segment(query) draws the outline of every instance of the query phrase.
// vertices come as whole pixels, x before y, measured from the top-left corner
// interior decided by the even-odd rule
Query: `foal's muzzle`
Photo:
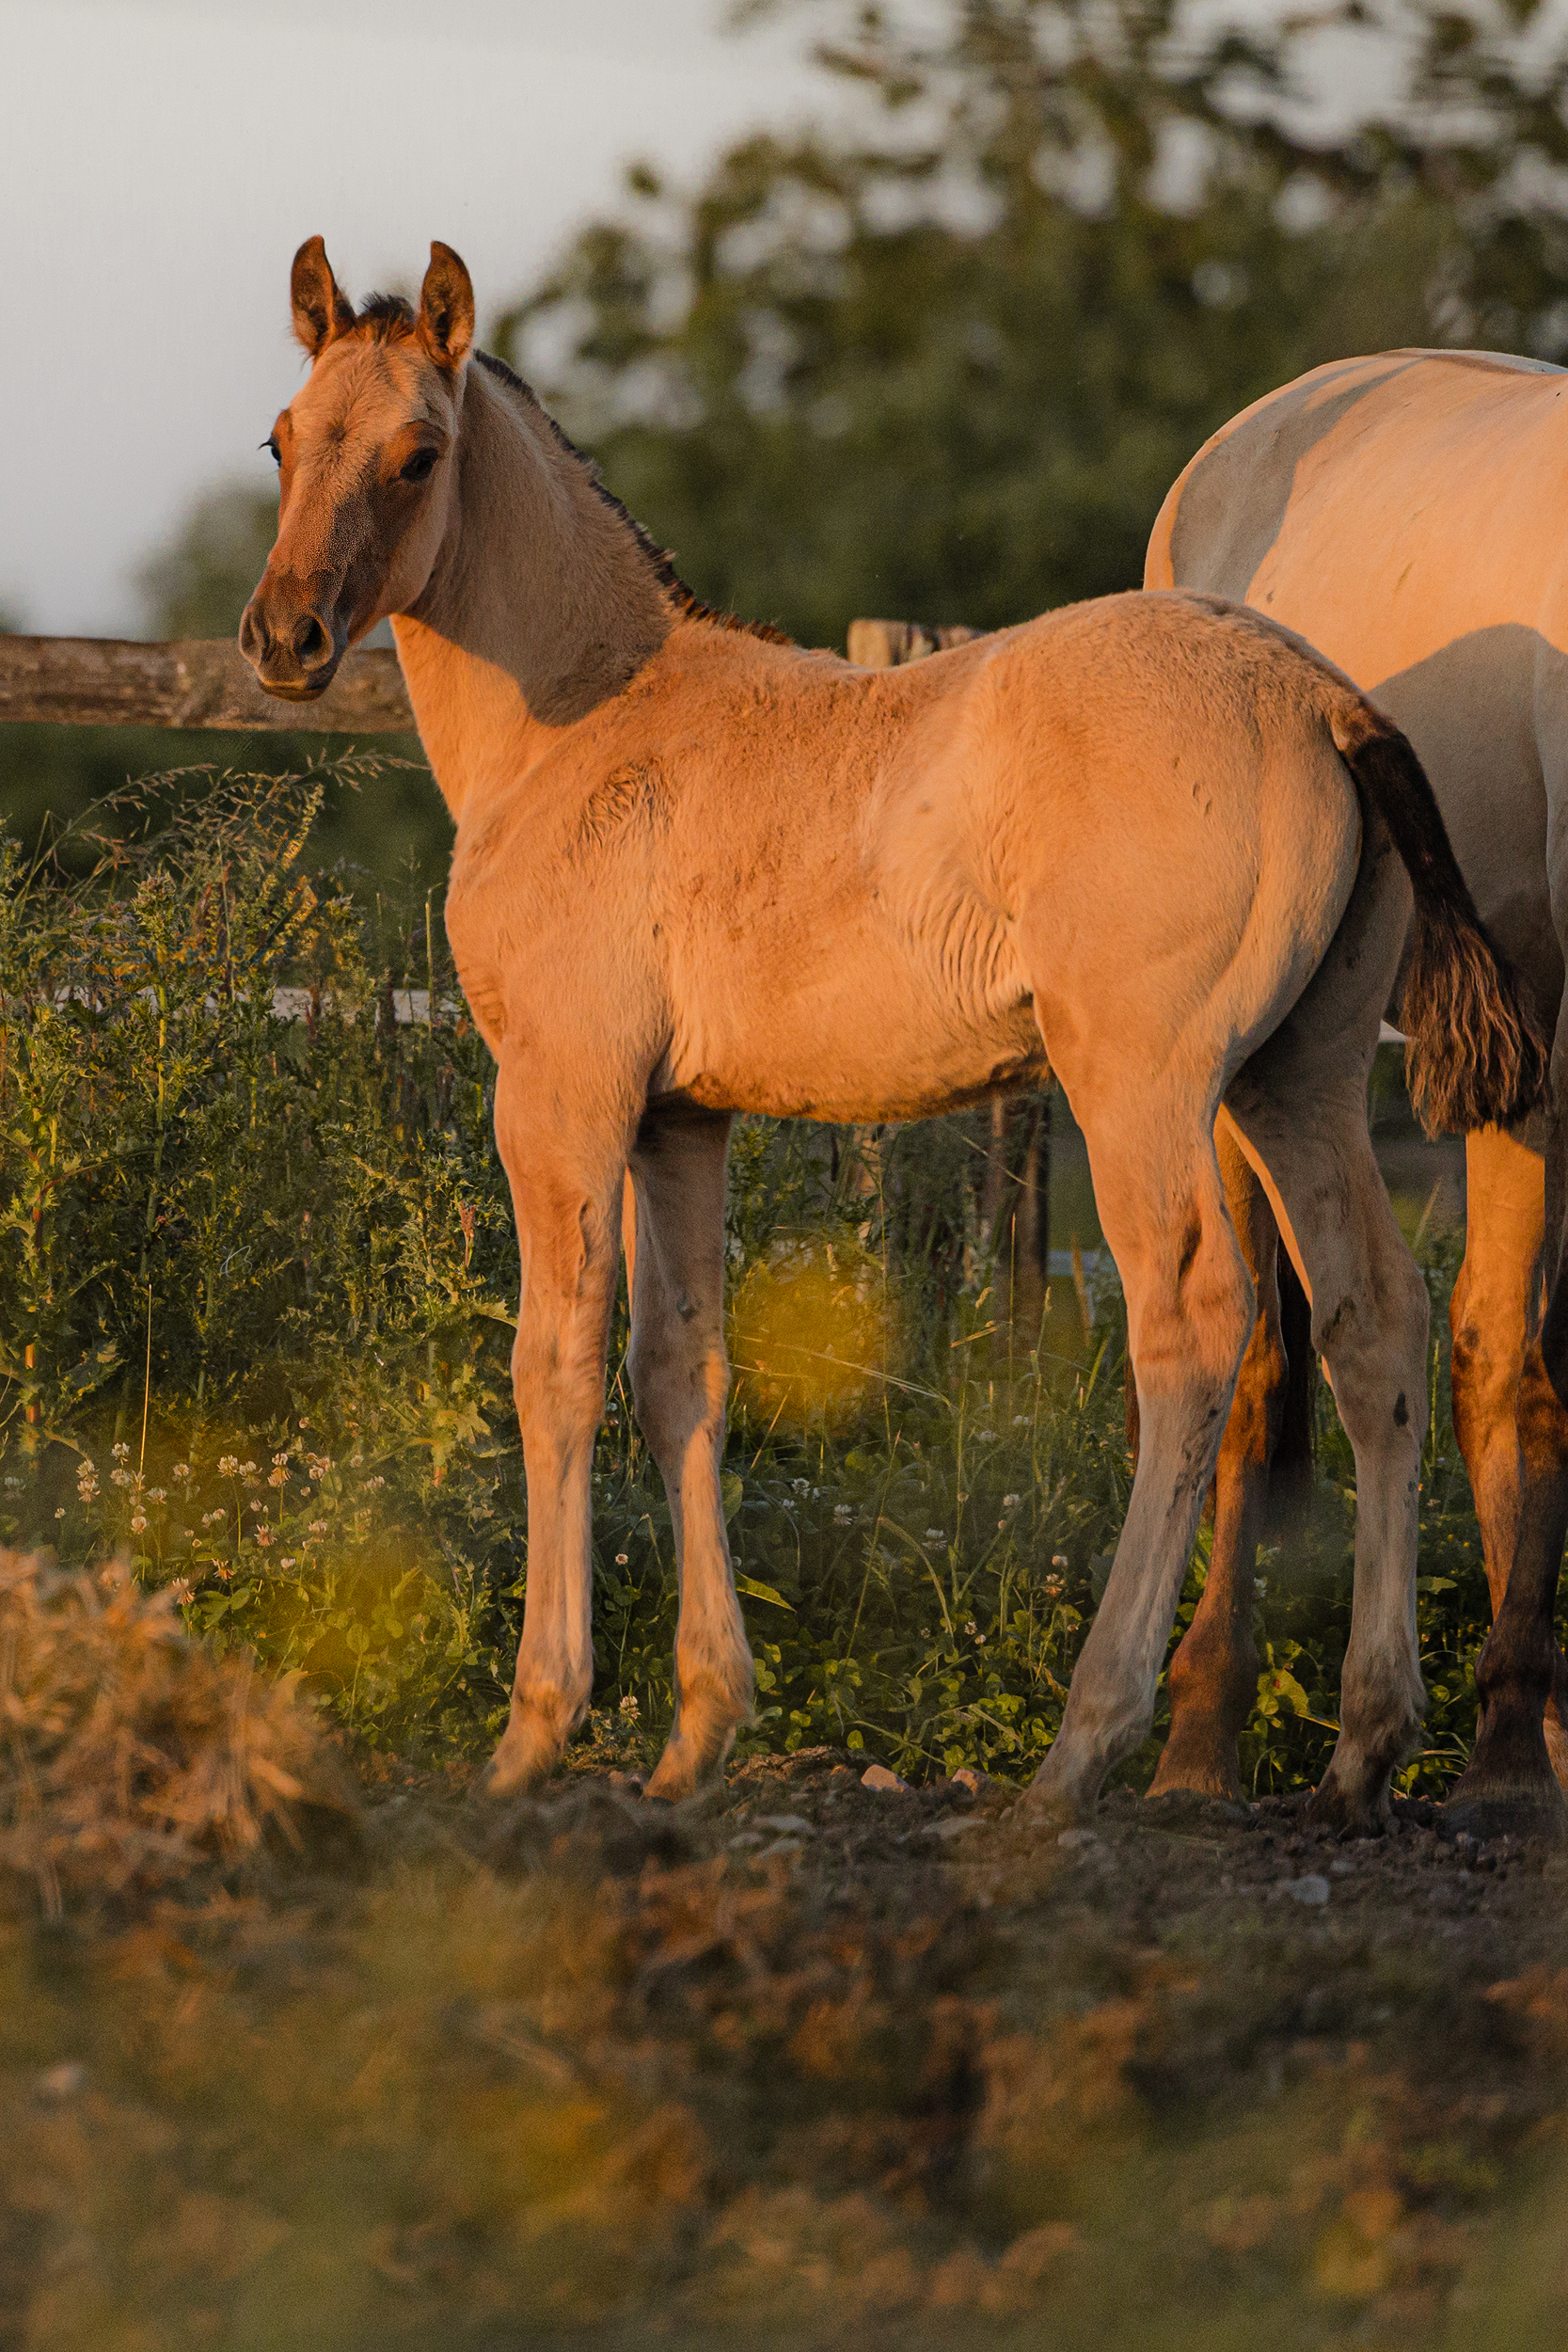
[[[347,634],[331,612],[320,604],[304,604],[275,594],[265,595],[265,582],[245,611],[239,632],[240,648],[267,692],[283,700],[305,701],[316,699],[331,682],[346,646]]]

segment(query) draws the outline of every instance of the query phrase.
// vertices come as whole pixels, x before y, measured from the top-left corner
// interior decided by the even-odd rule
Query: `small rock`
[[[771,1830],[781,1836],[795,1835],[815,1836],[815,1824],[798,1814],[784,1813],[756,1816],[759,1827]]]
[[[861,1786],[879,1792],[908,1792],[910,1785],[887,1767],[874,1763],[861,1775]]]
[[[87,2079],[85,2067],[80,2062],[65,2061],[49,2068],[38,2076],[35,2088],[40,2099],[49,2104],[62,2104],[76,2096],[84,2087]]]
[[[974,1794],[978,1795],[989,1786],[989,1775],[974,1768],[961,1767],[951,1775],[954,1784],[966,1788]]]
[[[791,1857],[799,1854],[801,1850],[800,1838],[779,1837],[769,1844],[763,1846],[753,1858],[760,1862],[774,1857]]]
[[[924,1836],[950,1839],[972,1830],[981,1830],[990,1826],[985,1816],[971,1813],[959,1815],[950,1814],[926,1824],[921,1833]]]
[[[1308,1873],[1284,1883],[1283,1892],[1302,1905],[1309,1907],[1326,1904],[1330,1899],[1330,1883],[1325,1876],[1316,1873]]]
[[[1057,1839],[1058,1847],[1069,1850],[1081,1850],[1097,1845],[1100,1841],[1093,1831],[1084,1827],[1074,1827],[1061,1832]]]

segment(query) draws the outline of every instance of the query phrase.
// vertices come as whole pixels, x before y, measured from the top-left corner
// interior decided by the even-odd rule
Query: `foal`
[[[677,1799],[720,1766],[752,1704],[752,1664],[732,1579],[720,1483],[727,1380],[722,1325],[724,1161],[736,1112],[866,1121],[935,1114],[1054,1069],[1086,1136],[1102,1224],[1124,1282],[1144,1442],[1121,1543],[1038,1789],[1062,1810],[1091,1806],[1107,1769],[1144,1737],[1186,1561],[1253,1317],[1253,1294],[1226,1208],[1212,1136],[1222,1097],[1299,1257],[1357,1467],[1356,1586],[1340,1738],[1318,1804],[1337,1820],[1373,1816],[1422,1712],[1413,1613],[1418,1452],[1425,1416],[1426,1291],[1395,1226],[1367,1137],[1364,1088],[1415,878],[1418,945],[1404,1010],[1419,1052],[1478,1119],[1513,1113],[1540,1089],[1541,1052],[1476,921],[1414,755],[1342,677],[1263,618],[1208,597],[1128,596],[1080,606],[896,671],[870,674],[705,610],[515,376],[473,348],[473,291],[458,256],[436,244],[418,309],[379,297],[356,315],[313,238],[293,262],[293,324],[314,366],[271,436],[282,476],[278,536],[240,638],[267,690],[304,702],[326,688],[346,646],[389,614],[422,739],[457,826],[447,924],[468,1004],[498,1062],[495,1129],[513,1190],[524,1274],[513,1367],[529,1484],[528,1597],[511,1718],[491,1770],[494,1789],[532,1787],[552,1769],[591,1696],[591,1474],[628,1167],[636,1203],[630,1370],[637,1413],[669,1488],[681,1581],[674,1724],[649,1793]]]

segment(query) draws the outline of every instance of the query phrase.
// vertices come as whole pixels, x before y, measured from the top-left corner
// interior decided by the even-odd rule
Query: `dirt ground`
[[[1424,1805],[1402,1804],[1387,1837],[1345,1844],[1312,1832],[1289,1802],[1242,1811],[1109,1801],[1091,1833],[1045,1830],[999,1785],[873,1792],[846,1756],[827,1751],[741,1767],[721,1793],[669,1812],[601,1772],[565,1777],[542,1801],[492,1807],[451,1784],[385,1778],[368,1791],[362,1828],[246,1883],[221,1881],[139,1913],[48,1923],[15,1914],[0,1941],[0,2344],[31,2347],[682,2345],[879,2346],[1557,2346],[1568,2341],[1568,1854],[1443,1841]]]

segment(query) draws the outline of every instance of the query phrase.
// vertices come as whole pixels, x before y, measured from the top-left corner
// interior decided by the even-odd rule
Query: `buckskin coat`
[[[1543,1060],[1461,884],[1418,765],[1401,736],[1338,675],[1270,622],[1206,597],[1131,596],[1078,607],[902,670],[874,675],[705,611],[516,377],[472,349],[473,291],[458,257],[436,245],[420,305],[346,303],[316,238],[295,256],[293,310],[312,372],[273,429],[282,479],[277,539],[240,641],[268,690],[303,702],[325,688],[346,645],[389,614],[420,730],[457,829],[446,919],[464,990],[497,1060],[496,1131],[515,1206],[524,1276],[513,1367],[530,1492],[527,1595],[512,1714],[490,1772],[493,1789],[532,1786],[553,1767],[591,1695],[591,1471],[628,1168],[636,1205],[630,1367],[636,1409],[670,1493],[681,1582],[673,1725],[649,1793],[679,1798],[720,1765],[752,1701],[752,1664],[733,1583],[720,1483],[727,1378],[722,1319],[724,1158],[736,1111],[873,1120],[943,1109],[1053,1065],[1086,1132],[1103,1227],[1122,1272],[1145,1438],[1124,1532],[1037,1794],[1060,1810],[1091,1805],[1107,1768],[1145,1736],[1184,1566],[1255,1310],[1227,1208],[1212,1132],[1220,1100],[1291,1227],[1357,1456],[1357,1590],[1340,1739],[1319,1802],[1337,1820],[1375,1815],[1423,1707],[1413,1635],[1417,1467],[1425,1400],[1426,1292],[1389,1212],[1366,1130],[1365,1078],[1415,887],[1418,951],[1407,998],[1430,1084],[1483,1115],[1534,1099]]]
[[[1481,915],[1520,972],[1553,1047],[1554,1114],[1467,1135],[1467,1248],[1450,1307],[1454,1422],[1475,1496],[1496,1621],[1476,1670],[1481,1712],[1473,1757],[1449,1801],[1452,1823],[1481,1832],[1566,1825],[1557,1780],[1568,1781],[1567,1678],[1552,1625],[1568,1511],[1568,1298],[1562,1290],[1568,1031],[1563,1013],[1568,875],[1568,373],[1540,363],[1486,353],[1408,350],[1325,365],[1254,405],[1206,443],[1168,493],[1148,545],[1146,586],[1218,592],[1290,625],[1358,681],[1416,745]],[[1158,1785],[1225,1788],[1235,1777],[1235,1726],[1251,1704],[1250,1591],[1258,1515],[1284,1367],[1266,1316],[1252,1341],[1221,1466],[1214,1560],[1205,1598],[1172,1671],[1173,1728]],[[1248,1168],[1227,1159],[1231,1210],[1258,1264],[1273,1255],[1273,1225]]]

